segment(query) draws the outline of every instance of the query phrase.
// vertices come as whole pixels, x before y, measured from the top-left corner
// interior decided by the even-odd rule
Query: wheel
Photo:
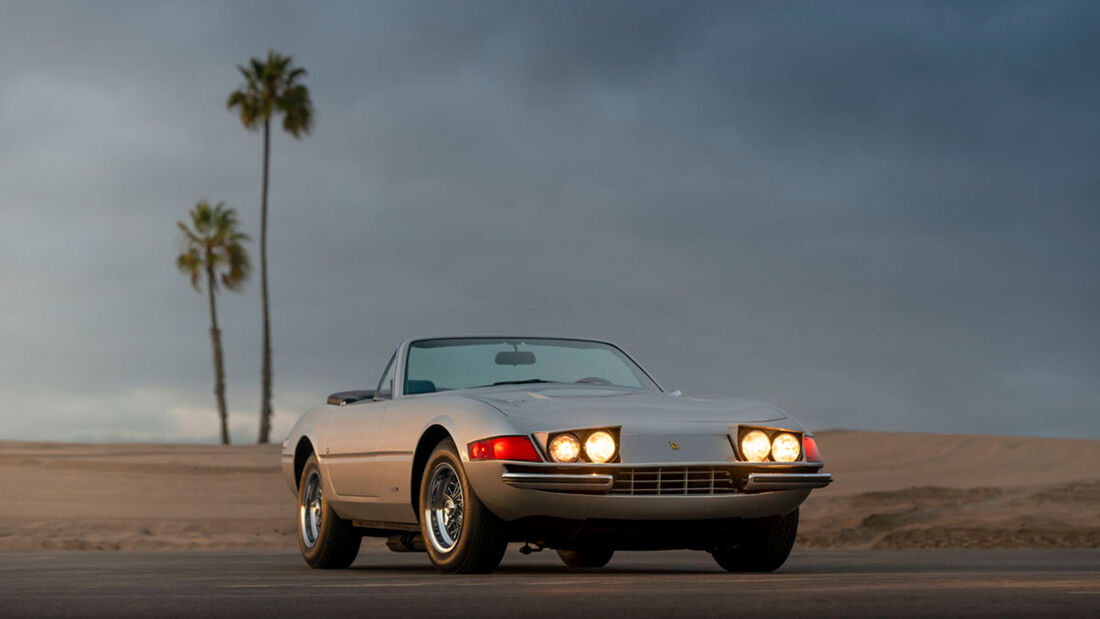
[[[325,499],[320,469],[315,455],[311,455],[304,466],[299,484],[298,503],[298,538],[300,551],[307,564],[315,568],[346,568],[352,564],[358,554],[362,536],[349,521],[342,519],[334,512]]]
[[[557,550],[557,553],[565,565],[572,568],[597,568],[605,566],[610,560],[615,552],[611,549],[598,547],[590,547],[586,548],[573,550]]]
[[[799,511],[797,509],[787,515],[751,520],[746,523],[745,542],[738,546],[720,547],[710,552],[720,567],[731,572],[771,572],[780,567],[786,560],[794,544],[797,532]]]
[[[420,488],[420,525],[427,552],[434,566],[439,572],[452,574],[489,573],[497,568],[508,545],[503,523],[484,506],[473,492],[469,484],[453,441],[446,439],[438,444],[426,464]]]

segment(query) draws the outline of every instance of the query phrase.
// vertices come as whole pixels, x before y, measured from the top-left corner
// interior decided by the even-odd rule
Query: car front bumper
[[[819,472],[821,463],[796,463],[789,465],[747,465],[743,463],[707,463],[578,465],[490,462],[467,462],[467,474],[480,499],[499,517],[507,521],[534,516],[544,516],[573,519],[652,520],[695,520],[733,518],[757,518],[788,513],[799,506],[814,488],[820,488],[831,482],[831,474]]]

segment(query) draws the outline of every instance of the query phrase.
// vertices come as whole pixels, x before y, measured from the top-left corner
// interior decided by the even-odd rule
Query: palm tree
[[[245,82],[227,98],[227,109],[238,109],[242,124],[249,130],[263,129],[263,168],[261,202],[260,247],[260,262],[262,297],[263,335],[262,399],[258,443],[268,443],[272,413],[272,383],[269,299],[267,269],[267,208],[270,142],[270,122],[273,114],[283,114],[283,129],[297,139],[311,130],[313,122],[313,108],[308,88],[298,82],[306,75],[306,69],[291,66],[292,58],[269,51],[266,61],[252,57],[248,66],[237,65]]]
[[[193,287],[200,292],[199,280],[205,272],[211,319],[211,336],[214,356],[215,384],[214,392],[216,396],[221,427],[221,444],[229,444],[228,417],[225,394],[223,354],[215,304],[215,296],[219,283],[229,290],[238,291],[250,274],[249,257],[242,244],[250,237],[237,231],[237,213],[220,202],[213,207],[205,200],[201,200],[190,213],[191,227],[181,221],[177,223],[183,234],[183,250],[176,260],[177,269],[189,276]]]

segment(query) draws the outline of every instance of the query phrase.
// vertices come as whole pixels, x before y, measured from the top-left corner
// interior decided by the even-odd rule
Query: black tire
[[[454,443],[448,438],[438,444],[427,461],[421,481],[419,501],[419,514],[421,531],[428,555],[438,572],[449,574],[489,574],[499,566],[507,547],[507,538],[504,524],[482,504],[470,486]],[[461,491],[461,507],[458,513],[462,518],[455,535],[447,544],[449,532],[435,533],[432,526],[447,527],[442,522],[443,514],[438,509],[429,515],[430,498],[437,472],[439,476],[438,497],[454,496],[443,491],[447,488]],[[448,512],[448,525],[455,514]]]
[[[557,550],[557,553],[562,561],[567,567],[574,568],[597,568],[605,566],[611,559],[614,553],[613,549],[598,547],[588,547],[588,548],[569,550]]]
[[[362,535],[349,521],[339,517],[329,505],[322,491],[314,505],[319,505],[320,523],[314,538],[312,528],[308,526],[306,513],[311,502],[306,494],[314,492],[312,482],[321,483],[321,475],[316,456],[312,454],[305,464],[299,481],[297,526],[299,549],[306,563],[314,568],[329,569],[341,569],[349,567],[354,561],[359,551]]]
[[[797,509],[787,515],[751,520],[746,523],[745,542],[737,546],[715,548],[711,553],[719,566],[730,572],[771,572],[781,567],[788,557],[794,544],[797,533],[799,514]]]

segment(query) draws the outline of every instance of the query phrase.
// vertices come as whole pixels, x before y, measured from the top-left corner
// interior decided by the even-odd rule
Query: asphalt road
[[[514,618],[582,616],[588,618],[658,616],[957,616],[1100,616],[1100,550],[1021,550],[797,551],[779,572],[762,575],[728,574],[720,571],[707,554],[693,552],[619,553],[605,569],[585,571],[565,569],[551,550],[524,557],[511,548],[500,570],[493,575],[448,577],[435,574],[423,554],[393,554],[372,540],[351,570],[311,571],[294,552],[0,552],[0,617],[181,617],[185,616],[266,617],[510,617]]]

